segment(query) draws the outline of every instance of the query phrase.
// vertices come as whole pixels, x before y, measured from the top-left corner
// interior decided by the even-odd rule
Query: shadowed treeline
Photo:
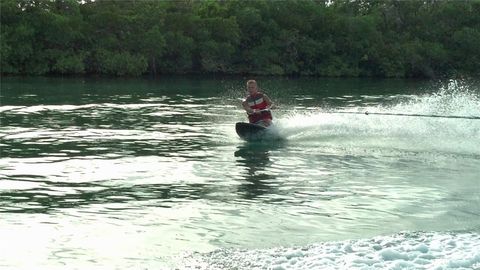
[[[366,77],[426,77],[468,75],[478,75],[480,68],[480,1],[388,1],[384,0],[330,1],[142,1],[10,0],[2,0],[1,5],[1,73],[22,75],[69,74],[102,74],[120,76],[138,76],[144,74],[218,73],[227,74],[292,75]]]

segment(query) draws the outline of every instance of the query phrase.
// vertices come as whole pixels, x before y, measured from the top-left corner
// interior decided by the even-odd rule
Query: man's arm
[[[242,104],[243,107],[248,114],[250,114],[254,113],[254,110],[249,107],[247,101],[243,101]]]
[[[272,109],[274,106],[273,102],[271,100],[268,96],[264,94],[264,96],[263,97],[267,104],[267,108],[265,109]]]

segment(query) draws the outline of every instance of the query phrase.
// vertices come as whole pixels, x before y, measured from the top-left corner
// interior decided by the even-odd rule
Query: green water
[[[406,231],[480,231],[480,120],[356,114],[363,112],[435,115],[480,116],[480,89],[477,83],[389,80],[260,78],[258,83],[277,105],[274,115],[275,127],[284,140],[250,143],[239,140],[234,130],[235,123],[247,119],[240,105],[244,93],[244,78],[190,78],[174,77],[155,80],[101,79],[3,78],[1,87],[0,232],[0,267],[29,269],[59,267],[82,268],[107,266],[111,268],[170,267],[177,264],[185,254],[209,252],[221,248],[266,248],[370,237]]]

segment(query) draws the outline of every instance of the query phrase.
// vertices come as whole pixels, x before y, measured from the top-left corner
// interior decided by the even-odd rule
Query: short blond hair
[[[248,80],[246,84],[247,86],[251,84],[257,84],[256,80]]]

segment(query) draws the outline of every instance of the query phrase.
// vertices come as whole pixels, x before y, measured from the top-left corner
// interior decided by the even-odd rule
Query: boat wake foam
[[[295,269],[303,270],[318,269],[455,269],[480,269],[480,234],[474,233],[457,233],[417,232],[415,233],[401,233],[390,236],[381,236],[368,239],[319,243],[308,246],[286,247],[280,247],[268,249],[254,249],[250,250],[242,249],[222,249],[206,254],[195,254],[185,258],[184,267],[190,269]]]

